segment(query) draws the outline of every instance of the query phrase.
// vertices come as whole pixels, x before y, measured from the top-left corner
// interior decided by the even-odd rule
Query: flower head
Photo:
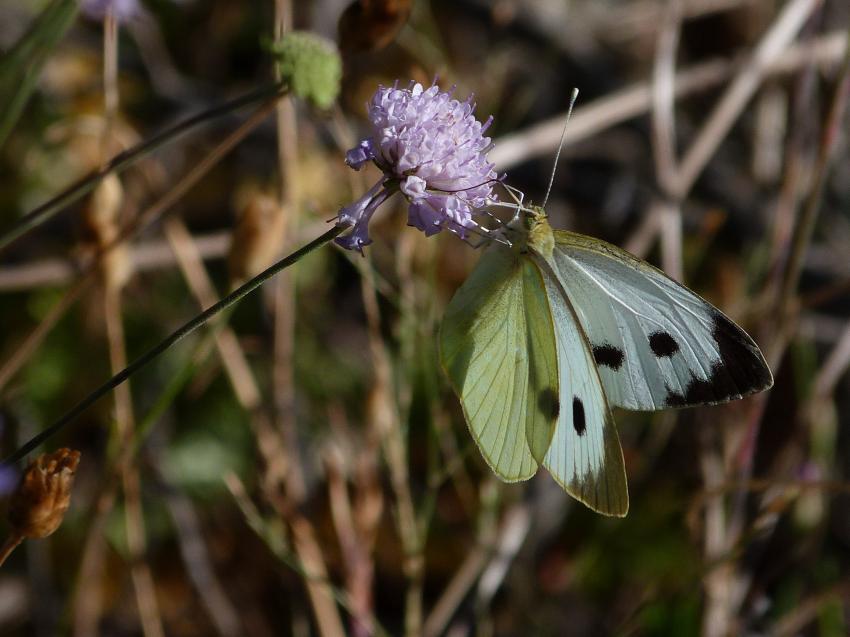
[[[497,178],[493,165],[486,160],[486,153],[490,147],[490,139],[483,135],[493,118],[482,124],[475,117],[471,98],[461,103],[435,85],[425,90],[419,83],[412,83],[405,89],[379,87],[368,105],[368,116],[373,128],[372,134],[346,153],[346,164],[357,170],[371,160],[383,173],[382,179],[358,201],[342,209],[337,218],[337,224],[354,227],[351,232],[336,241],[345,248],[360,250],[370,243],[367,224],[377,208],[395,191],[400,191],[409,202],[408,224],[421,230],[430,236],[446,228],[463,238],[480,227],[473,217],[482,208],[496,199],[491,190]]]

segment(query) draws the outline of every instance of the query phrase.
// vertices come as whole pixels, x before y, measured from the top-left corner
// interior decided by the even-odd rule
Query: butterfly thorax
[[[554,247],[554,234],[547,220],[547,216],[543,207],[531,205],[520,209],[516,218],[508,224],[507,233],[509,239],[515,250],[521,253],[526,253],[530,248],[547,259],[551,258]]]

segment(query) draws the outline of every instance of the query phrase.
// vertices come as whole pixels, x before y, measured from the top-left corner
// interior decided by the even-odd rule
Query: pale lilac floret
[[[111,9],[115,18],[118,22],[125,22],[137,16],[141,11],[139,0],[80,0],[80,7],[82,12],[89,17],[94,19],[101,20],[105,17],[109,9]]]
[[[464,238],[480,228],[474,217],[489,203],[497,200],[492,190],[497,178],[494,167],[485,157],[492,142],[483,135],[493,118],[483,124],[475,119],[472,101],[459,102],[435,85],[425,90],[419,83],[412,83],[407,89],[379,87],[368,105],[368,115],[374,132],[346,154],[346,164],[358,171],[370,160],[384,172],[381,181],[359,201],[341,210],[337,218],[337,224],[354,227],[350,234],[336,240],[343,247],[360,250],[371,242],[368,235],[368,223],[375,209],[398,189],[409,202],[408,223],[430,236],[446,228]]]

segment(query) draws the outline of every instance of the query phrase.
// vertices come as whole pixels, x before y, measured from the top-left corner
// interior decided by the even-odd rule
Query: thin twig
[[[224,637],[235,637],[245,632],[241,626],[238,613],[226,593],[212,566],[209,553],[200,526],[200,522],[191,500],[182,493],[169,489],[164,498],[175,526],[181,555],[189,578],[218,634]],[[161,469],[157,466],[157,471],[161,474]]]
[[[102,608],[102,589],[100,582],[106,545],[104,533],[109,515],[113,508],[118,486],[118,481],[108,480],[103,485],[95,500],[94,513],[83,548],[76,580],[72,614],[73,620],[72,632],[75,637],[91,637],[96,635]]]
[[[97,252],[94,256],[83,268],[76,283],[51,310],[48,316],[33,331],[11,357],[0,373],[0,388],[9,381],[21,368],[40,344],[55,324],[80,295],[95,279],[101,265],[112,251],[161,216],[187,192],[255,127],[259,124],[274,106],[272,102],[259,108],[239,127],[217,146],[185,176],[173,186],[156,202],[118,232],[114,239]]]
[[[594,136],[603,131],[648,112],[652,102],[650,82],[640,82],[575,109],[564,142],[567,146]],[[562,130],[564,112],[528,128],[496,139],[494,148],[488,155],[489,160],[495,163],[498,170],[502,171],[539,156],[554,152]],[[788,73],[813,62],[820,64],[832,63],[842,58],[846,33],[840,31],[789,47],[765,67],[764,73],[770,75]],[[712,88],[725,83],[740,65],[731,60],[713,60],[698,64],[677,73],[675,77],[675,96],[679,98]]]
[[[161,147],[177,139],[197,126],[256,102],[286,94],[287,89],[279,84],[263,88],[202,112],[174,125],[133,147],[118,154],[97,170],[85,176],[46,202],[26,214],[0,237],[0,252],[20,238],[90,192],[105,176],[113,172],[119,173],[141,158]]]
[[[825,605],[831,602],[838,602],[842,607],[846,607],[850,594],[850,581],[846,579],[829,586],[802,600],[777,620],[771,627],[769,634],[779,637],[788,637],[803,634],[807,625],[815,621],[821,614]]]
[[[682,10],[680,0],[668,0],[658,41],[653,74],[652,137],[657,183],[666,200],[654,202],[648,214],[658,216],[660,225],[662,268],[672,277],[680,282],[684,281],[682,254],[682,234],[681,201],[675,197],[674,186],[677,170],[674,98],[675,61],[679,38]]]
[[[181,270],[195,298],[202,309],[215,303],[217,294],[203,264],[201,255],[183,221],[177,218],[169,218],[164,223],[165,234],[171,244]],[[244,354],[232,329],[224,325],[214,333],[220,358],[239,402],[247,410],[255,409],[261,403],[261,395]]]
[[[134,419],[129,384],[124,384],[116,388],[114,395],[116,408],[115,415],[118,446],[123,451],[115,456],[124,494],[124,513],[127,544],[130,557],[130,568],[140,619],[145,637],[163,637],[164,633],[150,567],[144,559],[146,549],[144,517],[141,501],[138,467],[128,452],[134,429]],[[106,288],[104,292],[104,309],[112,372],[120,370],[126,366],[126,354],[120,294],[120,289]]]
[[[814,173],[814,180],[801,216],[795,229],[793,242],[779,298],[780,307],[784,306],[792,297],[796,290],[802,269],[803,259],[810,243],[812,233],[820,208],[824,189],[838,142],[841,137],[842,124],[850,88],[850,30],[848,30],[848,38],[845,48],[844,57],[823,130]]]
[[[24,537],[16,533],[12,532],[8,536],[0,548],[0,566],[2,566],[11,553],[24,541]]]
[[[140,621],[145,637],[165,637],[150,566],[145,559],[146,538],[138,469],[134,458],[127,453],[135,425],[130,386],[128,382],[118,387],[114,393],[117,447],[122,450],[114,459],[120,472],[124,498],[125,533],[130,557],[130,569]],[[101,143],[103,155],[109,146],[119,106],[118,73],[118,25],[113,6],[109,4],[104,18],[103,37],[104,128]],[[110,363],[113,374],[127,365],[122,306],[122,284],[112,284],[113,277],[107,271],[115,266],[113,260],[104,261],[103,292],[103,306]],[[111,212],[94,211],[99,218],[98,230],[102,235],[116,235],[121,205],[119,200]],[[116,244],[116,253],[124,246]],[[93,200],[92,205],[99,205]]]
[[[60,285],[68,282],[79,273],[79,268],[68,258],[45,258],[17,264],[0,267],[0,293],[13,292],[35,288]],[[139,242],[133,247],[128,246],[127,254],[131,271],[137,273],[170,268],[178,261],[167,240],[157,238]],[[231,231],[221,230],[192,236],[194,246],[202,260],[206,261],[225,257],[228,253],[231,242]],[[324,221],[313,221],[299,228],[292,236],[296,244],[302,243],[323,230],[326,225]]]
[[[281,545],[270,538],[261,516],[252,503],[238,477],[231,473],[225,476],[225,482],[250,526],[263,539],[276,556],[301,576],[306,585],[315,609],[320,634],[326,637],[343,637],[345,632],[336,608],[337,602],[345,608],[351,610],[351,605],[348,599],[330,582],[319,545],[315,537],[312,527],[302,515],[294,514],[289,521],[298,558],[294,559]],[[384,634],[376,620],[372,618],[374,625]]]
[[[390,480],[396,500],[397,512],[396,519],[404,555],[402,567],[408,582],[408,587],[405,602],[405,634],[409,637],[421,634],[423,621],[422,594],[424,567],[424,558],[422,541],[410,487],[407,450],[401,426],[401,417],[392,395],[392,369],[389,356],[384,345],[380,328],[380,314],[375,287],[372,281],[369,267],[361,271],[361,293],[367,320],[370,352],[374,375],[374,382],[370,399],[370,417],[383,438],[384,453],[390,473]]]
[[[274,284],[274,347],[273,388],[276,428],[285,444],[287,465],[285,488],[286,498],[298,506],[306,496],[305,480],[300,456],[295,415],[295,393],[293,367],[295,340],[295,273],[287,270]],[[312,523],[297,511],[296,506],[279,510],[292,531],[294,548],[310,577],[304,580],[316,618],[320,634],[326,637],[341,637],[344,633],[343,623],[329,587],[318,580],[327,578],[323,554]],[[298,147],[295,108],[292,100],[284,98],[279,100],[276,108],[278,149],[279,203],[275,214],[284,216],[277,223],[282,242],[280,249],[286,252],[292,244],[291,231],[297,224],[296,212],[300,209],[296,176]],[[279,40],[291,28],[292,8],[289,0],[274,0],[275,12],[275,39]],[[279,70],[275,68],[276,79]]]
[[[78,299],[96,280],[94,269],[90,274],[79,279],[73,285],[50,309],[47,313],[6,360],[0,370],[0,389],[1,391],[26,363],[38,348],[44,339]]]
[[[2,466],[7,466],[19,460],[50,437],[58,432],[104,395],[108,393],[180,340],[204,324],[223,310],[237,302],[278,273],[314,250],[330,241],[347,228],[340,226],[335,226],[315,240],[274,264],[227,296],[186,323],[87,396],[58,420],[35,436],[3,461]]]
[[[675,114],[674,110],[675,100],[676,56],[679,40],[682,8],[680,0],[668,0],[662,18],[661,27],[658,38],[652,78],[652,103],[651,112],[653,157],[655,165],[656,178],[663,192],[669,192],[670,182],[676,173],[677,165]]]
[[[768,72],[771,65],[779,60],[812,13],[820,4],[822,0],[791,0],[784,8],[771,27],[758,44],[747,62],[738,73],[720,99],[708,119],[683,157],[670,188],[682,199],[701,173]]]

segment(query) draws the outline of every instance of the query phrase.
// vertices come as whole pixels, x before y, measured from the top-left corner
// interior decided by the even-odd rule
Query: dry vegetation
[[[33,90],[0,147],[0,420],[4,457],[59,418],[102,382],[271,261],[322,234],[338,209],[361,195],[375,177],[347,170],[342,156],[364,129],[364,103],[379,82],[438,79],[476,97],[480,116],[495,115],[493,160],[532,200],[542,197],[572,87],[581,90],[549,206],[553,225],[602,237],[658,264],[744,324],[764,351],[777,379],[773,390],[727,406],[650,414],[618,413],[632,502],[625,520],[604,519],[582,508],[544,475],[523,484],[500,484],[482,462],[437,362],[435,333],[446,302],[474,264],[478,253],[447,233],[428,239],[405,225],[401,208],[381,210],[365,259],[326,245],[311,254],[80,413],[45,445],[80,450],[71,505],[60,528],[47,539],[25,539],[0,568],[0,631],[5,635],[527,635],[846,635],[850,629],[850,385],[845,373],[850,362],[850,151],[846,138],[850,6],[841,0],[406,0],[314,1],[149,0],[127,23],[71,16],[53,37],[39,41],[16,63],[36,69],[16,77],[10,54],[0,61],[0,124],[29,81]],[[271,92],[183,132],[182,121],[272,84],[276,74],[268,43],[294,27],[338,40],[345,71],[339,103],[325,112]],[[0,49],[11,49],[50,1],[6,0],[0,4]],[[6,501],[24,463],[0,473]],[[154,149],[111,164],[110,159],[151,139]],[[4,533],[17,545],[18,500]]]

